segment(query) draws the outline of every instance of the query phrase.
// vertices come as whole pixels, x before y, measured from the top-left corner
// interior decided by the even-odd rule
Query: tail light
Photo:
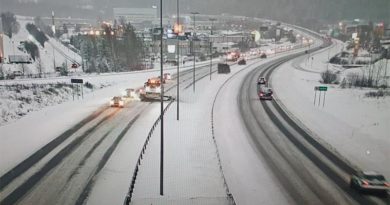
[[[370,184],[368,182],[363,180],[362,183],[363,186],[368,186]]]
[[[384,182],[384,186],[389,187],[390,187],[390,183],[388,182]]]
[[[259,94],[261,98],[264,94],[262,93],[261,93]]]

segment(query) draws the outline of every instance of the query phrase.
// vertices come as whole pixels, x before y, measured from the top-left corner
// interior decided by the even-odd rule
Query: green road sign
[[[325,86],[319,86],[318,90],[321,91],[327,91],[327,87]]]
[[[327,91],[327,87],[325,86],[315,86],[314,89],[316,91]]]

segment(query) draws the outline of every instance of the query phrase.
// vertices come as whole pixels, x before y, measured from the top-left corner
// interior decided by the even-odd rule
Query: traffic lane
[[[134,103],[134,107],[130,107],[127,109],[111,108],[120,111],[117,115],[113,116],[105,123],[100,126],[95,130],[72,152],[67,156],[61,160],[60,164],[56,167],[40,181],[38,185],[33,188],[26,197],[21,200],[20,204],[30,203],[35,204],[74,204],[86,185],[96,169],[105,152],[110,146],[118,135],[124,128],[132,117],[134,117],[148,104],[142,103]]]
[[[256,139],[260,141],[260,145],[268,141],[270,142],[272,146],[265,147],[267,150],[274,147],[286,161],[289,165],[291,170],[295,172],[298,177],[313,193],[317,197],[325,204],[338,202],[339,201],[344,202],[349,205],[351,202],[344,194],[340,194],[340,192],[333,183],[322,174],[321,170],[319,170],[302,154],[301,150],[297,149],[279,130],[279,127],[274,125],[274,124],[267,116],[267,114],[264,110],[262,104],[257,95],[257,83],[256,85],[257,76],[261,75],[260,69],[252,75],[250,80],[246,81],[246,84],[242,90],[247,92],[247,101],[250,105],[250,112],[245,113],[243,116],[250,116],[251,113],[257,122],[258,126],[261,126],[267,137],[267,139],[257,136]],[[272,101],[265,101],[262,103],[272,103]],[[253,127],[248,129],[254,129],[255,125]],[[288,191],[296,191],[291,189]],[[304,198],[307,198],[305,194]]]
[[[95,113],[65,132],[54,140],[38,150],[28,158],[21,163],[16,167],[10,170],[11,175],[2,175],[2,185],[4,185],[1,190],[2,194],[2,200],[16,189],[21,186],[29,187],[23,184],[28,180],[47,164],[54,156],[58,155],[60,151],[64,149],[68,146],[79,137],[82,137],[92,130],[94,130],[98,125],[103,123],[107,120],[109,116],[113,114],[115,110],[111,110],[103,107],[100,111]],[[32,184],[28,186],[34,186]]]
[[[256,82],[248,80],[243,87],[243,95],[239,96],[240,108],[241,117],[246,128],[250,134],[249,137],[250,141],[257,151],[259,158],[263,158],[266,163],[273,172],[274,176],[286,191],[294,200],[298,204],[325,204],[317,193],[301,179],[301,177],[297,171],[291,167],[293,163],[302,163],[294,157],[293,147],[290,144],[285,142],[279,131],[273,126],[271,121],[266,118],[266,113],[262,109],[260,101],[256,93],[257,93],[256,86],[254,91],[250,89],[252,83],[256,85]],[[290,153],[291,155],[286,156],[286,153]],[[286,152],[281,151],[283,148]]]
[[[266,103],[261,103],[269,116],[272,120],[274,125],[276,125],[291,142],[293,144],[314,164],[331,180],[347,195],[355,200],[358,204],[380,204],[384,201],[377,198],[372,199],[372,197],[362,196],[350,189],[348,185],[348,174],[352,168],[345,169],[345,164],[337,156],[333,157],[331,153],[325,152],[328,150],[323,150],[321,146],[311,142],[308,142],[314,140],[307,131],[299,130],[297,125],[291,121],[290,117],[283,111],[279,108],[278,104],[273,102],[271,107]],[[260,75],[269,77],[275,67],[276,68],[281,64],[277,63],[270,66],[267,70],[268,73],[263,73]],[[272,108],[277,108],[276,111],[271,111]]]
[[[273,174],[273,170],[269,168],[266,161],[252,141],[250,135],[240,117],[239,104],[237,98],[237,93],[243,92],[240,89],[241,82],[245,80],[244,77],[250,70],[242,72],[226,84],[219,94],[214,106],[214,118],[215,136],[219,149],[223,168],[229,188],[234,197],[237,204],[251,205],[254,204],[296,204],[292,197],[288,194],[283,186]],[[245,109],[248,107],[242,107]]]

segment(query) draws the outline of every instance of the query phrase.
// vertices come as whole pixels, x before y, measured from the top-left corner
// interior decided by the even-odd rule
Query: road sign
[[[325,86],[319,86],[319,91],[327,91],[327,87]]]
[[[83,79],[71,79],[73,94],[73,101],[74,99],[75,92],[78,98],[79,96],[80,88],[78,87],[81,87],[81,95],[83,99]],[[75,86],[74,87],[74,82],[77,85]],[[80,84],[82,85],[79,85]]]
[[[82,84],[83,83],[83,79],[71,79],[71,83],[81,83]]]
[[[314,89],[316,91],[327,91],[327,87],[325,86],[315,86]]]
[[[324,91],[323,108],[325,104],[325,95],[327,90],[327,86],[315,86],[314,89],[315,93],[314,98],[314,104],[315,106],[316,102],[317,91],[320,91],[320,94],[317,96],[319,97],[318,106],[320,106],[321,100],[321,91]]]

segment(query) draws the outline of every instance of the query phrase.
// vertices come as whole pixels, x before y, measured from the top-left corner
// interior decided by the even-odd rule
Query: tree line
[[[73,46],[80,50],[86,72],[115,72],[137,70],[142,69],[142,58],[144,55],[143,43],[141,39],[137,37],[134,27],[129,23],[123,23],[113,28],[109,25],[102,25],[102,32],[98,35],[83,35],[79,34],[71,37],[70,42]]]

